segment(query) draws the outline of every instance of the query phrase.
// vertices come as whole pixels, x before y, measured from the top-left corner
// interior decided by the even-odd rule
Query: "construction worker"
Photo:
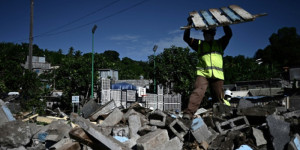
[[[216,33],[216,28],[206,30],[202,30],[203,32],[204,40],[196,39],[190,37],[190,29],[185,29],[183,39],[191,48],[197,52],[198,57],[197,72],[197,76],[196,80],[194,84],[194,90],[190,96],[189,101],[187,108],[183,112],[183,119],[191,120],[195,112],[196,112],[200,105],[205,93],[208,86],[210,87],[213,102],[219,102],[223,103],[223,85],[224,81],[223,64],[223,55],[224,51],[228,44],[232,36],[232,32],[230,26],[223,26],[223,28],[225,35],[217,40],[213,40]],[[192,21],[190,17],[188,19],[188,26],[192,26]]]
[[[223,100],[225,105],[230,106],[231,106],[230,102],[228,101],[230,101],[232,96],[232,92],[231,91],[227,89],[224,94],[224,99]]]

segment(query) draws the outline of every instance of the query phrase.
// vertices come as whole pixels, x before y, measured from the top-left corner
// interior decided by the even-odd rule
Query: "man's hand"
[[[187,18],[188,24],[188,25],[192,25],[193,21],[192,20],[192,16],[190,16]]]

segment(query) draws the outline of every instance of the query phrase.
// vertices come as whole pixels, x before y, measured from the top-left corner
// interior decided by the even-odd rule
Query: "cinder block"
[[[129,124],[130,133],[129,131],[130,138],[135,136],[136,135],[138,131],[141,126],[141,120],[139,116],[140,115],[130,115],[128,120]]]
[[[275,114],[271,115],[270,115],[266,118],[270,133],[273,137],[273,139],[272,143],[275,150],[280,150],[284,149],[285,145],[290,141],[290,135],[289,137],[290,129],[290,124],[281,119],[280,116],[274,115]]]
[[[118,108],[115,108],[112,113],[110,113],[108,117],[106,117],[102,124],[99,125],[101,126],[113,126],[120,122],[122,120],[123,114]]]
[[[141,137],[137,140],[137,149],[140,150],[155,150],[160,147],[168,141],[169,141],[169,138],[167,130],[159,129],[157,130],[149,133]]]
[[[238,117],[225,121],[221,123],[217,122],[216,123],[217,128],[221,134],[225,134],[227,131],[231,131],[243,129],[249,127],[250,125],[246,117],[245,116],[242,116]]]
[[[94,112],[91,116],[91,117],[88,118],[92,121],[98,120],[97,119],[98,117],[102,115],[106,115],[110,113],[115,109],[113,108],[116,108],[115,102],[112,100],[108,102],[107,103],[99,108],[95,111]]]
[[[147,117],[151,125],[158,126],[162,127],[166,125],[166,119],[167,115],[163,112],[160,110],[156,110],[154,111],[150,113],[149,113]]]
[[[200,143],[204,141],[208,141],[206,140],[213,134],[208,130],[207,126],[202,119],[203,118],[195,118],[193,121],[193,122],[191,126],[193,136],[194,136],[198,143]]]
[[[262,131],[258,129],[252,127],[253,135],[256,141],[256,145],[259,146],[267,144],[267,141],[265,139]]]
[[[72,113],[70,117],[71,121],[77,124],[92,136],[97,140],[103,144],[104,145],[103,147],[99,147],[99,149],[105,149],[122,150],[129,149],[129,148],[120,142],[113,138],[114,137],[104,135],[101,131],[97,126],[93,124],[81,117],[74,113]]]
[[[184,123],[177,119],[174,120],[174,121],[169,124],[169,127],[174,134],[182,141],[184,141],[184,138],[183,138],[187,133],[189,129]]]

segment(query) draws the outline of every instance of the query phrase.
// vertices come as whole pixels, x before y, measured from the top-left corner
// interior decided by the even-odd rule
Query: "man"
[[[194,84],[194,89],[190,97],[189,101],[188,106],[184,111],[183,119],[191,120],[194,114],[199,107],[203,98],[207,88],[209,86],[211,91],[213,102],[219,101],[219,102],[223,103],[223,85],[224,81],[223,64],[223,57],[224,51],[228,44],[230,39],[232,36],[232,32],[230,26],[224,26],[223,28],[225,35],[217,40],[213,40],[216,33],[216,29],[203,30],[204,42],[203,40],[195,39],[190,37],[190,29],[185,30],[183,39],[192,49],[196,51],[199,59],[197,66],[197,76],[196,80]],[[188,26],[192,25],[192,21],[190,17],[188,19]]]

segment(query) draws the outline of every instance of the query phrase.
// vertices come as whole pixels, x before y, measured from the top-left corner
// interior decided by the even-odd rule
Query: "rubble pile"
[[[217,103],[210,109],[200,108],[195,114],[193,120],[182,120],[182,112],[170,111],[153,110],[143,107],[138,103],[133,103],[129,108],[125,109],[116,106],[114,101],[112,100],[103,105],[99,105],[92,99],[82,107],[80,114],[74,113],[67,115],[58,108],[53,111],[51,116],[39,116],[38,114],[28,113],[20,117],[10,112],[6,103],[0,100],[0,150],[39,150],[44,149],[73,150],[104,149],[123,150],[127,149],[148,150],[186,150],[190,149],[201,150],[231,150],[235,149],[242,150],[267,150],[271,149],[280,150],[300,150],[300,139],[299,135],[300,131],[300,110],[288,109],[282,102],[285,100],[271,101],[263,103],[257,102],[253,100],[239,99],[234,107]]]

